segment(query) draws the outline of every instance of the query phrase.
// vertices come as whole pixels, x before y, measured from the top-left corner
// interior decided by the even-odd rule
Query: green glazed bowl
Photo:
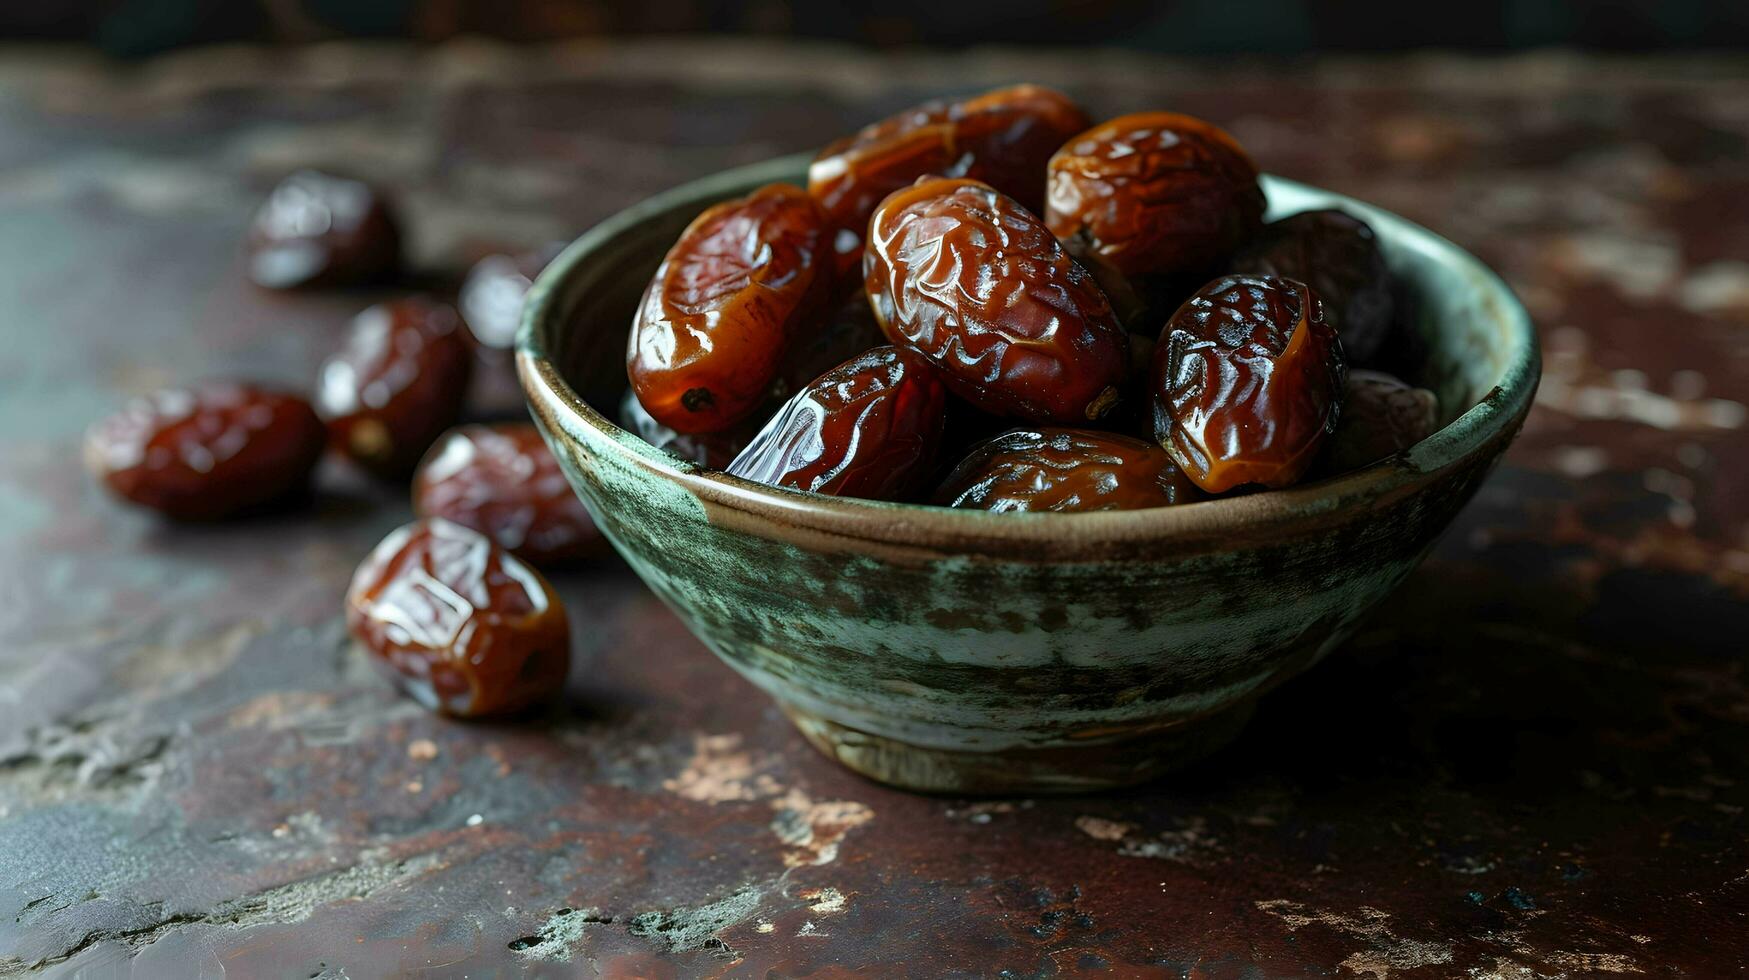
[[[1261,693],[1326,656],[1415,567],[1489,473],[1531,406],[1541,361],[1529,317],[1502,281],[1473,257],[1417,225],[1345,197],[1275,178],[1264,179],[1272,216],[1337,205],[1370,221],[1411,300],[1410,327],[1425,340],[1431,359],[1424,379],[1441,397],[1444,427],[1402,455],[1339,477],[1275,492],[1157,509],[1077,514],[1000,514],[839,498],[767,487],[698,466],[653,448],[615,423],[629,325],[641,291],[682,228],[706,206],[774,181],[805,183],[806,158],[797,156],[728,171],[659,195],[598,225],[561,253],[532,286],[521,327],[516,364],[535,418],[578,494],[625,560],[711,650],[774,699],[815,746],[856,771],[903,788],[960,792],[1086,791],[1142,781],[1208,753],[1238,733]]]

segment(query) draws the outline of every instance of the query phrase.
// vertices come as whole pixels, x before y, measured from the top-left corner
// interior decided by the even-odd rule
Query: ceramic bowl
[[[666,250],[702,208],[772,181],[805,182],[806,158],[791,157],[724,172],[657,196],[598,225],[565,250],[534,283],[524,314],[516,361],[534,416],[583,502],[626,561],[711,650],[776,701],[813,745],[856,771],[903,788],[956,792],[1082,791],[1140,782],[1210,752],[1240,731],[1260,694],[1326,656],[1415,567],[1488,474],[1530,408],[1541,362],[1528,316],[1503,282],[1471,255],[1408,221],[1342,196],[1276,178],[1264,179],[1272,216],[1337,205],[1370,221],[1411,302],[1410,325],[1431,352],[1425,378],[1443,403],[1443,428],[1405,453],[1347,475],[1279,491],[1159,509],[1079,514],[999,514],[839,498],[767,487],[704,468],[655,449],[616,424],[628,327],[641,292]]]

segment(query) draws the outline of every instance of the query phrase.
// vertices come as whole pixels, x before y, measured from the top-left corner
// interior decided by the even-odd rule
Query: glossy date
[[[1304,282],[1324,301],[1326,315],[1342,340],[1344,352],[1352,365],[1373,363],[1391,331],[1396,317],[1392,279],[1373,231],[1365,222],[1342,211],[1333,209],[1302,212],[1269,224],[1235,256],[1230,268],[1234,274],[1279,276]]]
[[[563,687],[569,664],[569,629],[564,607],[542,576],[480,533],[442,519],[421,519],[396,530],[381,542],[355,572],[345,599],[347,627],[375,661],[406,694],[432,710],[462,718],[511,713],[553,696]]]
[[[917,351],[934,363],[955,393],[990,413],[1042,422],[1076,424],[1099,418],[1115,404],[1128,367],[1129,348],[1125,333],[1093,278],[1073,261],[1042,222],[993,188],[973,180],[925,178],[885,199],[871,221],[871,239],[865,255],[866,283],[871,306],[889,340]]]
[[[828,236],[824,214],[804,190],[773,183],[744,198],[711,207],[691,223],[665,257],[645,293],[633,323],[627,355],[628,380],[646,411],[660,423],[684,434],[724,430],[752,413],[763,401],[797,329],[821,310],[829,295],[831,275]]]
[[[412,468],[437,436],[453,424],[461,412],[474,359],[455,310],[444,304],[416,296],[370,307],[354,318],[344,347],[321,366],[316,394],[316,408],[327,421],[332,444],[362,466],[382,476],[401,476]]]
[[[815,317],[803,324],[783,357],[761,408],[768,414],[820,375],[862,352],[887,343],[865,299],[860,292],[829,317]],[[620,424],[655,447],[716,469],[725,469],[758,432],[765,417],[758,409],[746,418],[722,430],[694,434],[682,433],[654,419],[630,390],[620,402]]]
[[[1324,319],[1321,302],[1305,284],[1281,278],[1226,276],[1210,282],[1179,308],[1167,324],[1156,347],[1152,377],[1156,439],[1194,482],[1207,492],[1220,493],[1244,484],[1285,487],[1304,475],[1337,422],[1344,391],[1346,365],[1338,336]]]
[[[364,284],[379,281],[395,271],[400,261],[400,233],[382,193],[362,182],[312,171],[301,171],[284,179],[255,214],[246,243],[247,272],[252,281],[266,288],[285,289],[313,286]]]
[[[109,491],[123,499],[180,520],[216,520],[248,512],[287,499],[306,486],[325,444],[325,429],[310,404],[300,397],[248,384],[216,381],[142,396],[88,430],[84,445],[85,464]]]
[[[604,542],[590,515],[569,486],[557,462],[532,423],[520,422],[495,425],[465,425],[450,430],[433,446],[414,473],[412,492],[415,513],[422,517],[440,517],[482,533],[516,555],[541,567],[599,553]]]
[[[1433,433],[1438,427],[1438,399],[1431,391],[1413,386],[1390,374],[1367,370],[1354,370],[1348,373],[1345,399],[1340,420],[1323,451],[1318,467],[1321,473],[1334,474],[1360,468],[1409,448]]]
[[[826,211],[836,232],[834,247],[842,273],[855,272],[871,213],[886,196],[927,174],[975,179],[988,183],[1037,213],[1044,203],[1045,164],[1064,141],[1087,127],[1089,119],[1080,107],[1060,92],[1034,85],[1019,85],[991,91],[966,100],[929,102],[887,118],[826,147],[809,168],[809,189]]]
[[[1145,112],[1112,119],[1068,140],[1049,162],[1046,221],[1053,233],[1066,240],[1080,240],[1077,246],[1126,277],[1184,277],[1212,271],[1261,226],[1264,201],[1255,166],[1231,135],[1197,118],[1166,112]]]
[[[912,496],[929,477],[939,447],[947,395],[936,371],[913,355],[892,346],[865,352],[826,373],[792,397],[726,470],[731,474],[765,484],[839,496],[901,501]]]
[[[1203,495],[1160,446],[1130,437],[1101,431],[1056,428],[1016,429],[985,442],[960,463],[935,494],[934,502],[942,506],[999,512],[1053,511],[1058,512],[1142,509],[1200,500]]]

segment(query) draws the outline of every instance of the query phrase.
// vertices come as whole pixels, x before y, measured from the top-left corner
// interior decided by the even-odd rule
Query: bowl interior
[[[1416,381],[1439,395],[1443,428],[1404,455],[1384,464],[1284,491],[1136,513],[1175,514],[1176,520],[1206,509],[1255,510],[1259,499],[1274,498],[1290,508],[1320,494],[1340,499],[1342,487],[1381,490],[1379,469],[1394,469],[1400,476],[1437,470],[1475,451],[1523,417],[1541,369],[1534,334],[1522,307],[1493,272],[1451,243],[1399,217],[1348,197],[1267,175],[1263,177],[1271,219],[1309,209],[1339,207],[1372,224],[1400,287],[1405,326],[1424,355]],[[534,364],[546,357],[555,368],[543,381],[579,420],[649,466],[673,476],[727,485],[737,497],[808,497],[834,508],[923,509],[959,520],[1125,520],[1113,514],[994,515],[803,494],[751,484],[664,453],[619,426],[617,406],[627,386],[624,362],[627,335],[638,300],[662,257],[693,217],[709,205],[775,181],[805,183],[807,155],[797,155],[727,171],[658,195],[597,225],[552,262],[531,291],[518,346]]]

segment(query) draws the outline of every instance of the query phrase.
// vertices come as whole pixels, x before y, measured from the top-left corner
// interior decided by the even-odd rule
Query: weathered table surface
[[[1371,977],[1725,976],[1749,965],[1749,422],[1749,62],[1531,59],[1350,62],[1274,70],[1090,53],[875,57],[817,48],[648,43],[622,46],[201,52],[122,70],[68,52],[0,51],[0,965],[0,974],[194,977],[448,975],[1010,976]],[[726,166],[808,147],[922,96],[1025,78],[1065,86],[1103,113],[1166,105],[1225,122],[1270,170],[1361,195],[1442,230],[1504,271],[1540,321],[1549,365],[1537,408],[1507,460],[1435,554],[1347,649],[1270,696],[1240,742],[1194,770],[1134,793],[1089,798],[970,800],[912,796],[867,783],[814,754],[763,698],[721,665],[616,561],[560,576],[581,652],[563,709],[525,725],[463,725],[435,719],[392,694],[347,646],[338,599],[359,556],[408,513],[403,494],[330,468],[314,511],[227,528],[171,528],[107,502],[81,474],[76,444],[83,425],[138,390],[209,373],[303,382],[364,295],[269,297],[244,285],[235,248],[251,206],[276,175],[306,163],[372,174],[394,187],[410,217],[418,266],[439,286],[481,249],[570,234],[650,192]],[[477,394],[482,415],[519,410],[501,364]]]

